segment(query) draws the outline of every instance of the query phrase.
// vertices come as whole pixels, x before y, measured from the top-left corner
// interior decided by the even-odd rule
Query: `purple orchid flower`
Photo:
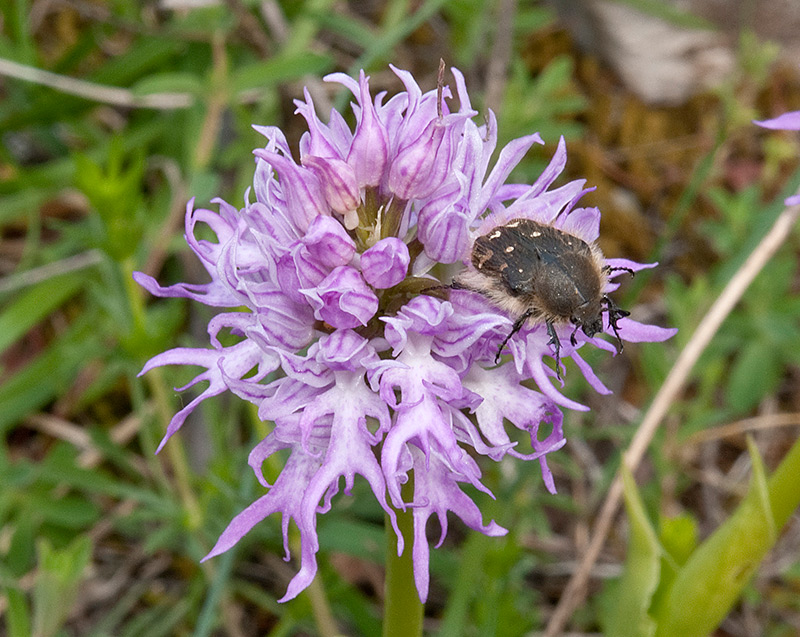
[[[567,161],[563,138],[549,166],[533,185],[505,183],[510,173],[532,145],[543,143],[537,133],[510,142],[489,167],[497,142],[496,118],[490,110],[484,124],[477,124],[461,72],[452,69],[459,108],[451,111],[449,87],[423,93],[410,73],[392,68],[406,89],[387,100],[383,92],[372,98],[364,72],[356,79],[337,73],[325,79],[345,86],[354,95],[355,130],[334,110],[327,124],[318,119],[309,93],[296,107],[308,124],[295,161],[283,133],[275,127],[255,127],[267,140],[256,152],[255,198],[239,210],[218,199],[219,212],[187,206],[186,239],[209,273],[209,283],[161,286],[149,276],[137,272],[134,279],[156,296],[192,298],[211,307],[228,308],[209,322],[210,348],[175,348],[152,358],[141,373],[162,365],[196,365],[205,368],[187,387],[206,380],[207,388],[172,419],[162,445],[181,427],[189,413],[205,399],[228,390],[257,405],[260,418],[274,422],[274,429],[251,451],[250,464],[267,492],[233,519],[205,560],[229,549],[265,516],[281,512],[285,539],[292,518],[301,534],[300,568],[282,600],[291,599],[311,583],[317,569],[316,515],[328,511],[343,479],[348,494],[357,473],[366,480],[397,531],[395,510],[413,508],[414,537],[398,539],[398,554],[410,540],[419,599],[427,598],[429,551],[425,530],[430,515],[438,516],[444,539],[450,510],[471,528],[495,537],[507,532],[493,521],[485,522],[476,503],[461,489],[466,483],[491,496],[483,484],[476,454],[498,461],[506,456],[538,461],[547,490],[556,492],[546,456],[565,445],[562,409],[589,409],[563,396],[553,382],[557,374],[544,360],[554,355],[543,325],[526,325],[507,343],[514,363],[495,366],[496,351],[515,320],[474,291],[449,289],[434,274],[436,264],[469,263],[472,240],[513,217],[554,225],[590,243],[599,236],[599,210],[574,207],[586,190],[582,180],[551,188]],[[579,334],[573,342],[564,338],[561,359],[571,358],[597,392],[609,393],[578,352],[589,343],[614,353],[611,342]],[[623,318],[617,322],[619,338],[633,342],[666,340],[675,332]],[[288,462],[274,484],[268,484],[260,471],[264,459],[281,450],[289,450]],[[533,452],[520,453],[503,423],[525,432]],[[608,267],[633,271],[654,266],[610,258]],[[198,239],[194,231],[203,222],[216,234],[217,242]],[[223,346],[216,337],[223,328],[240,337],[239,343]],[[412,472],[415,484],[410,500],[400,491]]]

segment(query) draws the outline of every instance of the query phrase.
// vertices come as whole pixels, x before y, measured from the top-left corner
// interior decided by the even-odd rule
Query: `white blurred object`
[[[695,94],[722,82],[733,70],[739,33],[748,29],[763,38],[777,41],[784,45],[784,58],[797,60],[797,54],[800,49],[800,0],[664,0],[664,4],[707,21],[714,29],[689,28],[644,12],[621,0],[551,0],[564,24],[568,27],[581,47],[597,56],[616,71],[628,88],[648,103],[670,105],[682,103]]]

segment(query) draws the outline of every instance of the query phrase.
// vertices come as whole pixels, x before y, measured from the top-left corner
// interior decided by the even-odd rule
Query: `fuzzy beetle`
[[[617,339],[619,353],[623,348],[616,321],[630,314],[617,306],[603,291],[607,284],[609,271],[624,270],[633,274],[629,268],[611,268],[605,265],[603,256],[598,247],[555,227],[524,218],[515,218],[477,238],[472,246],[471,261],[473,268],[463,272],[453,281],[453,287],[474,291],[483,295],[499,308],[516,318],[511,331],[500,344],[495,360],[497,364],[504,347],[528,320],[533,323],[544,322],[555,354],[557,373],[560,379],[560,343],[554,325],[569,323],[576,327],[570,337],[572,345],[576,345],[575,334],[579,328],[590,338],[603,331],[603,312],[607,312],[609,323]]]

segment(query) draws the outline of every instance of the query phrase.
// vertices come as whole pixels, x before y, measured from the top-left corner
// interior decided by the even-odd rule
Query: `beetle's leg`
[[[603,299],[606,305],[609,323],[614,333],[617,340],[617,353],[621,353],[623,350],[623,343],[619,335],[617,322],[619,319],[630,315],[630,312],[622,309],[608,296],[604,294]]]
[[[547,334],[551,337],[547,345],[552,345],[554,349],[557,377],[559,381],[561,381],[560,364],[560,355],[561,343],[555,330],[553,322],[548,320],[546,322]]]
[[[570,342],[573,347],[577,347],[577,341],[575,337],[575,335],[577,332],[580,326],[579,324],[576,324],[574,329],[570,336]]]
[[[615,266],[613,267],[607,265],[603,267],[603,272],[607,274],[614,272],[620,271],[624,271],[631,275],[631,277],[635,276],[635,271],[630,268],[626,267],[619,267]]]
[[[504,339],[498,349],[495,359],[495,364],[498,364],[501,356],[502,351],[508,342],[516,333],[520,331],[526,320],[533,314],[533,310],[528,309],[515,321],[509,334]]]

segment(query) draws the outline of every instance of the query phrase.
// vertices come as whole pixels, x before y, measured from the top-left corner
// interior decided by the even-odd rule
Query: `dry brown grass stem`
[[[716,441],[729,437],[742,436],[748,432],[800,425],[800,413],[782,413],[766,414],[733,422],[697,432],[689,437],[681,446],[685,447],[692,447],[705,442]]]
[[[99,84],[54,73],[5,59],[0,58],[0,75],[16,78],[52,88],[60,92],[85,98],[94,101],[124,107],[134,108],[135,107],[167,110],[187,108],[195,102],[194,97],[187,93],[156,93],[145,95],[138,95],[127,89]]]
[[[501,0],[497,3],[496,12],[496,31],[487,68],[485,98],[486,106],[498,114],[502,108],[503,98],[507,82],[509,68],[511,60],[514,25],[514,20],[517,10],[517,0]]]

